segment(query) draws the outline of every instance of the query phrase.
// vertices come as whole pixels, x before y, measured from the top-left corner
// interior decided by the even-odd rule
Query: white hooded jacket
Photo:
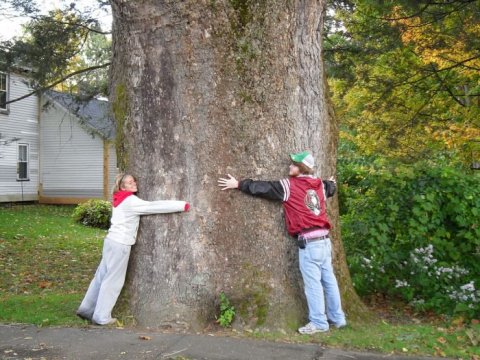
[[[178,212],[184,211],[186,206],[186,202],[173,200],[147,201],[142,200],[135,195],[131,195],[125,199],[116,207],[112,209],[111,225],[105,238],[125,245],[135,245],[137,233],[141,214],[142,215]]]

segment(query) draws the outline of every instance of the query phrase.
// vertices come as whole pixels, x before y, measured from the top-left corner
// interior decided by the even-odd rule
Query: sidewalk
[[[318,360],[322,359],[335,360],[373,360],[382,359],[403,360],[422,359],[435,360],[430,357],[413,357],[345,351],[334,349],[328,349],[312,344],[289,344],[231,337],[153,332],[128,329],[113,329],[96,327],[84,328],[40,328],[28,325],[0,325],[0,360],[57,360],[61,359],[78,360],[103,360],[124,359],[128,360],[147,359],[170,360],[274,360]]]

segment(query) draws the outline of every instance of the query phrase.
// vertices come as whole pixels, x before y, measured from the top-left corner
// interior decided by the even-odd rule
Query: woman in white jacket
[[[116,177],[113,198],[113,207],[110,227],[105,239],[102,254],[102,258],[94,277],[81,304],[76,313],[80,317],[99,325],[110,325],[116,323],[116,319],[111,317],[111,313],[124,284],[130,254],[131,246],[135,244],[138,227],[141,215],[188,211],[189,207],[188,202],[171,200],[161,201],[144,201],[136,196],[137,188],[136,179],[130,174],[121,174]]]

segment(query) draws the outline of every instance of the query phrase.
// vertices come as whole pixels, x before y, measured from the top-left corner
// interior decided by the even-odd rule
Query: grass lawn
[[[0,207],[0,323],[26,323],[40,325],[84,326],[85,322],[77,318],[74,314],[94,273],[100,259],[102,243],[106,231],[87,227],[74,223],[70,216],[74,207],[60,206],[26,205]],[[314,342],[330,347],[336,347],[346,349],[371,350],[388,353],[402,353],[408,355],[421,355],[444,356],[460,359],[480,360],[480,325],[476,322],[465,322],[460,319],[456,319],[448,323],[427,321],[415,324],[398,321],[390,322],[382,319],[372,324],[360,324],[350,323],[347,328],[309,336],[293,334],[266,332],[252,332],[249,336],[276,341],[299,342]]]
[[[40,325],[65,325],[84,324],[74,314],[94,273],[100,259],[102,242],[106,231],[87,227],[74,223],[71,218],[72,206],[16,205],[0,208],[0,322],[30,323]]]

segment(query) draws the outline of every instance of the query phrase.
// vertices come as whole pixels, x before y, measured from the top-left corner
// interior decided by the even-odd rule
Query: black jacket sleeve
[[[323,183],[325,191],[325,195],[327,198],[331,197],[335,194],[336,190],[336,186],[335,182],[328,180],[323,180]]]
[[[283,187],[279,181],[255,181],[250,179],[246,179],[239,182],[239,190],[247,194],[264,198],[272,200],[278,200],[283,201],[285,192]]]

